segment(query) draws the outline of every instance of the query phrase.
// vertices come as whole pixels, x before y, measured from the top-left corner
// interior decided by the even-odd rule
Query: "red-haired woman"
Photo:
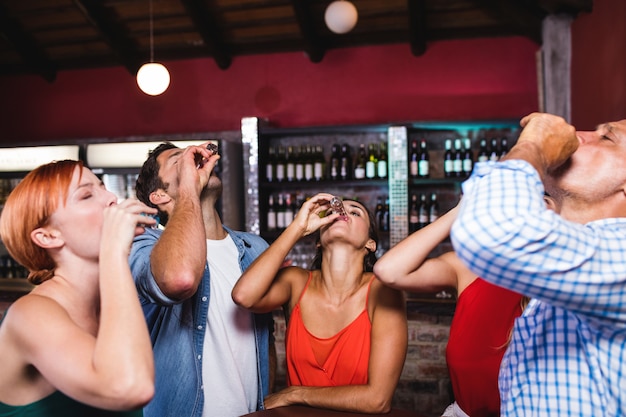
[[[30,271],[28,280],[37,286],[10,306],[0,325],[0,416],[40,415],[45,416],[141,416],[141,409],[152,397],[154,389],[154,373],[151,343],[128,263],[128,256],[132,239],[144,229],[137,224],[151,225],[156,222],[145,215],[156,211],[135,200],[127,200],[119,204],[115,195],[105,189],[101,181],[78,161],[67,160],[42,165],[28,174],[9,195],[0,218],[0,235],[11,256]]]

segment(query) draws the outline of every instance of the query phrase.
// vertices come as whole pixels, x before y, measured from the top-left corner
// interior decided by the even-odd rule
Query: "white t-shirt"
[[[242,272],[239,266],[237,248],[230,235],[222,240],[207,240],[207,257],[210,273],[210,295],[206,334],[203,349],[203,370],[204,404],[203,417],[235,417],[256,411],[258,391],[256,349],[251,313],[235,304],[231,296],[232,289]]]

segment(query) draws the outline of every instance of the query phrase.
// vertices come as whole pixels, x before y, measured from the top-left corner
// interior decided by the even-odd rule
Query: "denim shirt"
[[[170,299],[161,292],[152,274],[150,264],[150,254],[162,231],[153,229],[146,229],[145,233],[135,238],[130,255],[130,264],[150,334],[154,353],[156,378],[154,399],[144,408],[144,417],[198,417],[202,415],[204,398],[202,376],[202,356],[210,296],[210,277],[208,265],[205,265],[204,275],[194,296],[181,302]],[[269,348],[270,338],[273,331],[273,320],[271,314],[253,315],[253,325],[255,334],[257,357],[257,370],[259,386],[257,410],[263,409],[263,399],[269,392]],[[239,264],[243,272],[269,245],[261,238],[254,234],[234,231],[225,228],[235,243],[239,253]]]

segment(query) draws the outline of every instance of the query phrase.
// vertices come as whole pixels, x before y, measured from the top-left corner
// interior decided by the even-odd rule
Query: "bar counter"
[[[367,414],[348,412],[337,411],[301,406],[287,406],[272,409],[254,412],[240,417],[422,417],[419,415],[410,411],[394,409],[388,413],[384,414]]]

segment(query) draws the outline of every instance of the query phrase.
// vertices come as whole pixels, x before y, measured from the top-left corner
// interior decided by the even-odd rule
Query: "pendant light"
[[[160,95],[168,88],[170,81],[170,76],[168,71],[164,65],[154,62],[154,51],[153,28],[153,13],[152,0],[149,1],[150,9],[149,16],[150,56],[150,62],[141,66],[137,73],[137,83],[140,89],[145,93],[152,96]]]
[[[358,13],[356,8],[350,1],[344,0],[336,0],[329,4],[326,9],[324,18],[327,26],[332,32],[339,34],[344,34],[352,30],[356,25],[358,18]]]

